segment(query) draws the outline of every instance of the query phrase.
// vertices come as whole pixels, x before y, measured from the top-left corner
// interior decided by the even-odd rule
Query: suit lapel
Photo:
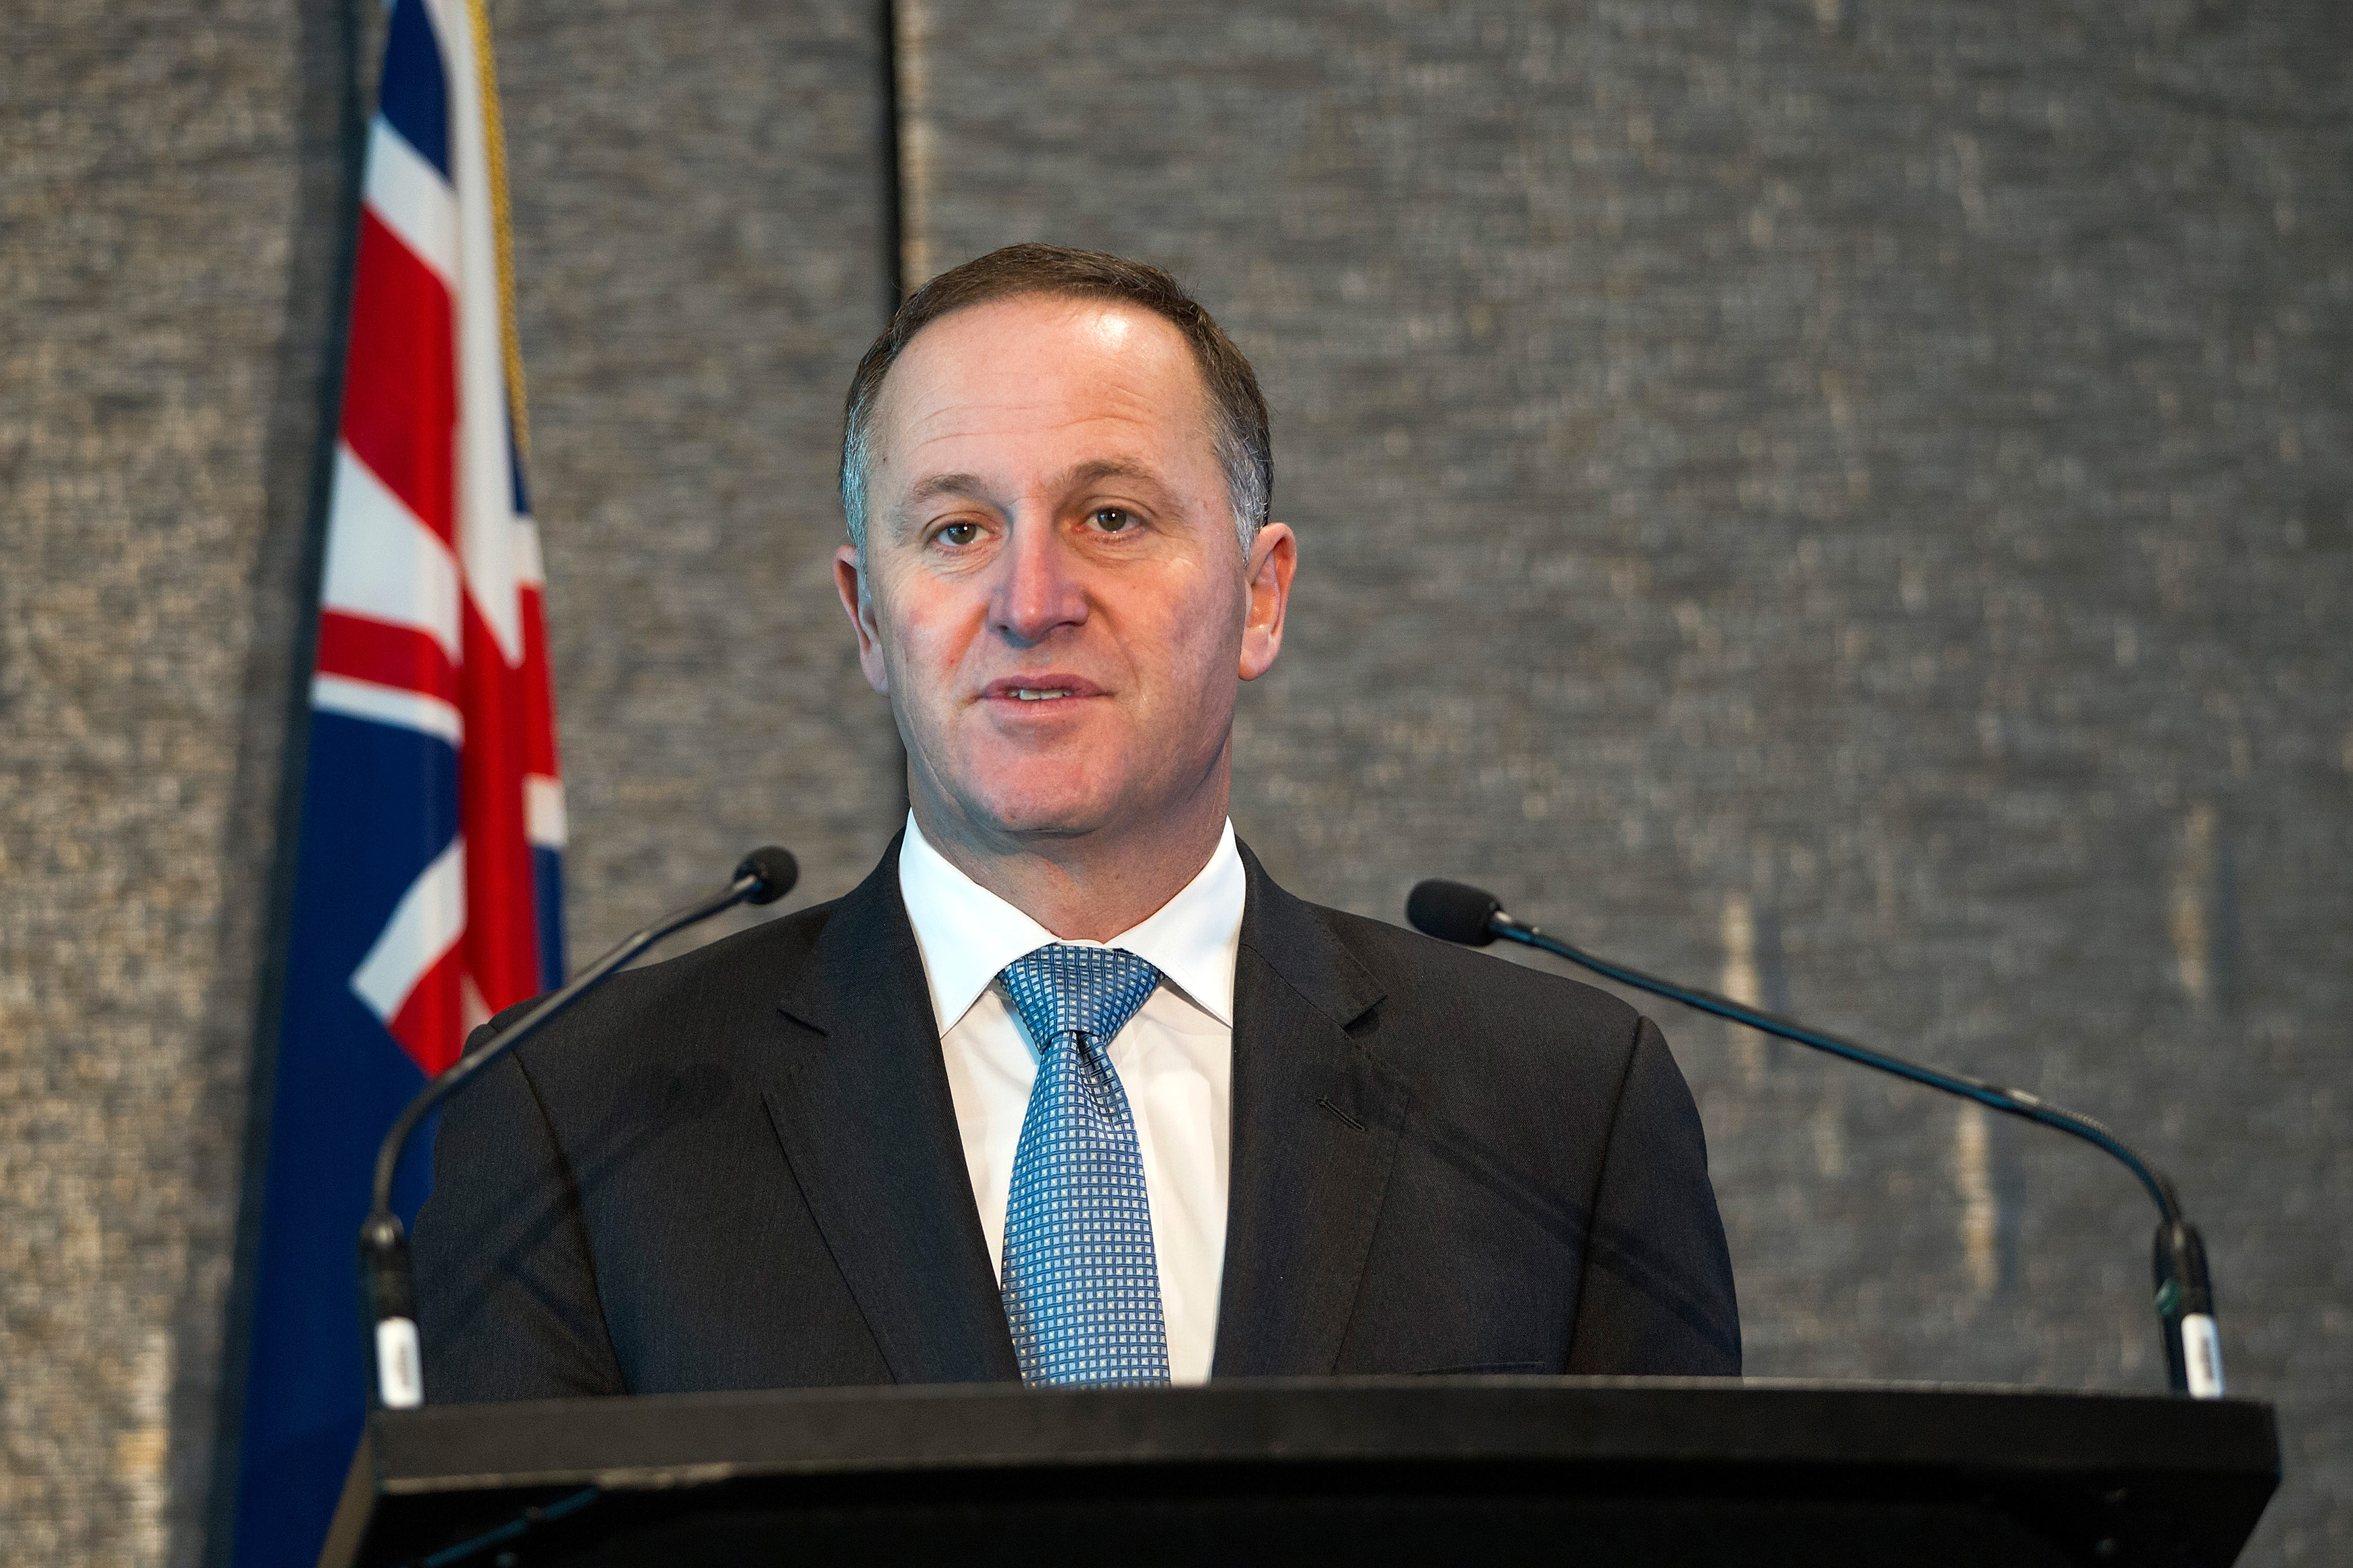
[[[1341,1352],[1409,1099],[1409,1090],[1347,1033],[1383,998],[1380,987],[1306,905],[1278,888],[1245,847],[1249,890],[1236,973],[1229,1199],[1214,1371],[1218,1376],[1314,1375],[1332,1372]]]
[[[764,1091],[768,1111],[805,1199],[895,1379],[904,1384],[1018,1379],[1018,1369],[969,1182],[921,959],[899,894],[896,841],[873,873],[839,904],[807,962],[781,999],[783,1035]]]

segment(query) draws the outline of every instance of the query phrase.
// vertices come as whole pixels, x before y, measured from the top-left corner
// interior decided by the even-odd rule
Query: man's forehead
[[[1109,479],[1173,492],[1208,479],[1216,461],[1207,413],[1207,389],[1189,348],[1172,322],[1124,301],[1024,296],[967,308],[930,325],[915,337],[884,384],[875,419],[875,468],[889,472],[899,507],[955,496],[1009,502],[1014,491],[1039,486],[1060,491]]]
[[[1117,480],[1154,489],[1165,488],[1156,466],[1140,459],[1103,458],[1079,462],[1046,478],[1047,489],[1068,491],[1101,482]],[[912,504],[944,497],[987,496],[1002,482],[974,471],[930,472],[917,479],[909,489],[907,499]]]
[[[877,400],[878,426],[904,425],[904,435],[919,439],[966,429],[981,435],[988,424],[1099,417],[1155,419],[1180,399],[1186,416],[1203,407],[1208,389],[1190,348],[1173,321],[1126,300],[1021,295],[965,307],[927,325],[913,337],[882,382]]]

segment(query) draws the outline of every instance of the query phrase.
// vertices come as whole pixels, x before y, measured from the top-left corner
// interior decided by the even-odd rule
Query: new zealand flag
[[[235,1561],[243,1568],[314,1562],[367,1405],[354,1279],[354,1246],[376,1144],[405,1102],[457,1057],[472,1025],[561,981],[560,857],[565,833],[545,653],[540,553],[522,479],[520,363],[513,332],[500,121],[482,0],[396,0],[368,149],[319,621],[295,897],[254,1288],[255,1314],[242,1422]],[[412,1218],[428,1176],[421,1156],[403,1171],[402,1206]]]

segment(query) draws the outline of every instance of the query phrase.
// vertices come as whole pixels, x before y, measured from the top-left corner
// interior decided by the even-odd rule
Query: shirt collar
[[[1038,948],[1061,941],[1016,907],[972,880],[929,845],[910,812],[899,859],[900,889],[924,967],[935,1019],[943,1036],[955,1026],[1007,964]],[[1229,820],[1208,861],[1184,889],[1142,922],[1105,943],[1075,942],[1124,949],[1148,961],[1190,1001],[1230,1029],[1236,959],[1247,893],[1247,878]]]

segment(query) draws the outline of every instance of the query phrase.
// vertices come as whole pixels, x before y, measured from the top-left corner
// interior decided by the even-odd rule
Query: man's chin
[[[1008,841],[1069,839],[1116,829],[1121,822],[1121,801],[1093,779],[1034,777],[990,780],[988,787],[958,792],[963,816],[984,836]]]
[[[1040,840],[1077,838],[1105,831],[1117,826],[1117,814],[1094,802],[1072,801],[1025,800],[990,803],[974,816],[994,836],[1015,840]]]

